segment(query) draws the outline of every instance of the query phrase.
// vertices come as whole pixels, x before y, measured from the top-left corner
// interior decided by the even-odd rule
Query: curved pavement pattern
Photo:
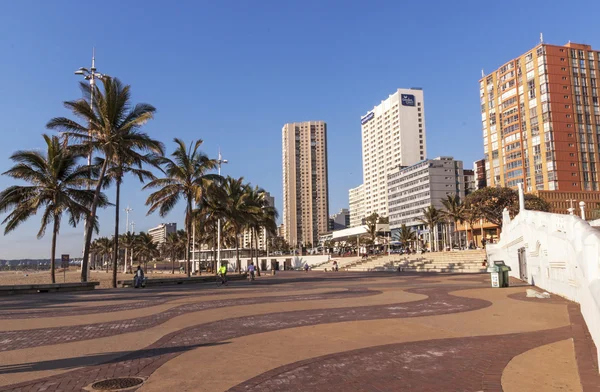
[[[24,296],[12,298],[0,313],[0,323],[24,327],[0,331],[0,391],[82,391],[94,382],[113,377],[142,377],[146,382],[136,390],[143,391],[187,390],[192,391],[331,391],[332,385],[342,391],[464,391],[533,390],[541,384],[547,390],[599,391],[600,386],[595,351],[577,305],[561,299],[531,301],[524,296],[525,288],[491,289],[485,275],[466,277],[454,275],[425,276],[389,273],[290,273],[262,278],[254,284],[239,282],[217,291],[213,285],[201,285],[191,288],[102,291],[88,294],[44,296],[38,305]],[[140,297],[139,308],[132,301],[131,292]],[[537,364],[546,371],[527,372]],[[529,383],[518,383],[525,373],[529,376]],[[548,372],[562,376],[553,378],[547,376]],[[44,322],[55,326],[43,329]]]

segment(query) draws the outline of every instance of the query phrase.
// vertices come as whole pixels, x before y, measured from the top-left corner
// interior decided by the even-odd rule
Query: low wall
[[[290,255],[278,256],[262,256],[258,258],[259,262],[263,260],[267,260],[267,270],[271,270],[271,261],[275,261],[279,262],[280,269],[283,269],[284,263],[287,260],[291,260],[292,268],[302,268],[306,263],[311,267],[325,262],[330,259],[330,255],[316,255],[294,256]],[[236,262],[235,258],[228,259],[222,258],[222,260],[228,263],[228,271],[235,271]],[[245,272],[251,260],[248,258],[240,258],[241,268]],[[256,259],[252,260],[256,263]]]
[[[547,291],[579,303],[584,317],[600,358],[600,231],[593,228],[579,217],[572,215],[564,215],[525,210],[520,212],[512,221],[505,213],[500,242],[493,244],[489,244],[486,249],[489,264],[501,260],[511,267],[510,275],[524,280]]]

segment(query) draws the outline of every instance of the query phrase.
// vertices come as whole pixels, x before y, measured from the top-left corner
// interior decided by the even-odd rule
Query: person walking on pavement
[[[141,285],[143,288],[144,284],[143,285],[144,277],[144,273],[140,265],[139,265],[136,271],[134,279],[134,288],[139,288]]]
[[[251,281],[255,280],[254,279],[255,271],[255,267],[252,261],[248,267],[248,269],[250,280]]]

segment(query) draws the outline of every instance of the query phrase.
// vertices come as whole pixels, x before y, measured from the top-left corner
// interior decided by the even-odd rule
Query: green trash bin
[[[500,287],[509,287],[509,271],[511,271],[511,269],[509,266],[503,265],[501,266],[499,266],[502,276],[502,286]]]

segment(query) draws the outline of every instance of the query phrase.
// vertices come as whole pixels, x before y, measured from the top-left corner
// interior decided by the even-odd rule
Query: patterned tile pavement
[[[42,361],[2,366],[2,357],[24,348],[86,340],[155,327],[176,316],[191,313],[197,314],[198,324],[165,335],[154,343],[142,349],[129,352],[118,358],[111,358],[98,365],[91,365],[57,375],[1,387],[0,391],[81,391],[93,382],[114,377],[150,377],[157,369],[183,353],[209,346],[222,345],[223,355],[227,355],[227,343],[233,339],[254,334],[273,332],[285,329],[351,321],[416,318],[464,313],[488,307],[493,304],[485,299],[463,297],[449,294],[454,291],[489,286],[482,274],[460,282],[460,277],[437,276],[427,279],[420,276],[399,276],[395,274],[312,274],[285,274],[281,277],[264,279],[255,287],[263,296],[247,297],[241,292],[239,298],[184,304],[142,319],[131,319],[114,322],[37,330],[0,332],[0,374],[27,372],[53,367],[60,368],[60,360]],[[577,305],[563,300],[557,301],[567,305],[571,326],[533,332],[485,337],[478,336],[449,339],[437,339],[371,347],[288,364],[256,376],[234,387],[230,391],[331,391],[331,384],[341,391],[500,391],[502,370],[513,357],[533,348],[555,341],[573,338],[583,391],[599,391],[600,382],[594,348]],[[350,300],[380,294],[379,287],[406,287],[407,292],[427,295],[426,299],[394,304],[286,311],[286,303],[327,299]],[[281,303],[281,311],[207,322],[202,321],[202,310],[267,303]],[[329,286],[333,291],[323,294],[285,295],[285,289]],[[168,302],[181,296],[175,295],[164,300],[157,291],[153,304],[159,301]],[[123,304],[104,307],[104,312],[129,306]],[[523,295],[510,295],[511,300],[525,300]],[[345,282],[349,290],[338,291]],[[64,314],[71,314],[76,310],[70,309]]]

